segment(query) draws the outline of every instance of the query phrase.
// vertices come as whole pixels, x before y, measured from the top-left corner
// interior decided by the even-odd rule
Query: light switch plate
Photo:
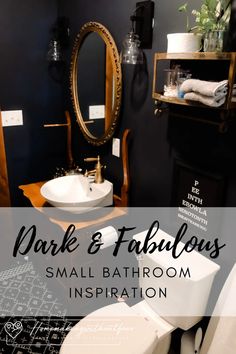
[[[2,118],[2,125],[3,127],[14,126],[18,126],[23,125],[23,117],[22,110],[13,110],[11,111],[3,111],[1,112]]]
[[[117,157],[120,157],[120,139],[116,138],[113,138],[112,145],[112,154]]]
[[[103,105],[92,105],[90,106],[89,107],[89,119],[100,119],[105,118],[105,106]]]

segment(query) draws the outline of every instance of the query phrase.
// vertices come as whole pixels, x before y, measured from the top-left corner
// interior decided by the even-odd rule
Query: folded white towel
[[[198,93],[193,92],[189,92],[184,95],[184,99],[189,100],[200,102],[208,106],[213,107],[218,107],[225,103],[226,95],[222,95],[219,97],[213,97],[202,95]]]
[[[218,82],[205,81],[196,79],[187,79],[182,83],[180,87],[180,91],[183,91],[184,93],[191,92],[195,92],[205,96],[216,97],[219,95],[223,94],[227,95],[227,90],[228,80],[225,80]]]

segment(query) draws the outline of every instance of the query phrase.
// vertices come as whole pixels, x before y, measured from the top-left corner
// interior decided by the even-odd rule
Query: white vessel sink
[[[95,207],[102,207],[112,205],[113,199],[113,184],[106,180],[103,183],[99,184],[90,181],[88,177],[86,177],[81,174],[79,175],[70,175],[56,178],[49,181],[44,184],[41,188],[40,193],[47,201],[49,203],[57,208],[75,213],[82,213],[92,209]]]

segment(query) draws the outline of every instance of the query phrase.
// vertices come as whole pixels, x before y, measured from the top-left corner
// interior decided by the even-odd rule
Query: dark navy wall
[[[18,189],[18,185],[48,178],[55,169],[55,165],[60,165],[65,157],[65,132],[63,128],[46,129],[42,127],[44,123],[60,122],[64,121],[63,113],[64,107],[61,85],[53,81],[48,73],[46,58],[47,48],[50,37],[50,29],[55,21],[57,14],[57,5],[56,0],[6,0],[0,2],[0,46],[1,50],[0,69],[0,104],[1,110],[23,109],[24,126],[15,127],[6,127],[4,130],[12,204],[16,206],[23,205],[26,200]]]
[[[166,33],[185,31],[186,18],[184,14],[178,12],[177,8],[181,5],[182,1],[166,1],[155,1],[155,23],[152,50],[145,50],[146,62],[146,69],[140,71],[136,66],[123,65],[123,93],[122,108],[120,118],[120,125],[115,135],[121,138],[123,130],[127,127],[131,128],[133,137],[130,154],[131,180],[131,206],[169,206],[171,202],[171,195],[173,184],[173,171],[175,158],[180,157],[189,164],[208,172],[222,175],[227,181],[227,193],[225,197],[226,206],[236,204],[235,181],[235,153],[234,144],[235,128],[231,129],[228,134],[220,135],[215,127],[183,120],[170,120],[165,113],[160,119],[154,115],[154,103],[151,96],[153,72],[153,58],[154,52],[165,52],[167,47]],[[135,8],[136,0],[116,0],[108,1],[104,0],[94,1],[73,0],[69,2],[65,0],[60,0],[60,10],[62,14],[70,18],[72,39],[86,21],[98,21],[105,25],[112,34],[120,51],[123,38],[130,28],[129,18]],[[100,151],[107,164],[107,177],[117,182],[121,180],[121,168],[119,159],[111,155],[111,145],[110,143]],[[75,132],[78,139],[78,146],[75,147],[76,155],[80,161],[84,154],[94,154],[100,149],[89,146],[79,132]],[[200,0],[191,1],[191,8],[197,8],[202,4]]]
[[[2,110],[23,109],[24,123],[22,127],[4,128],[12,201],[14,205],[24,205],[25,201],[17,185],[50,178],[57,166],[65,165],[66,137],[64,128],[43,129],[43,123],[64,122],[64,109],[70,109],[73,120],[73,151],[79,165],[84,167],[83,158],[100,153],[107,166],[106,176],[115,182],[116,189],[121,179],[121,164],[119,159],[111,155],[111,142],[99,148],[89,145],[84,139],[75,121],[69,98],[69,73],[67,73],[63,87],[52,79],[48,72],[46,57],[47,46],[50,38],[50,29],[57,16],[57,0],[6,0],[0,4],[0,44],[1,48],[0,83],[0,105]],[[231,128],[227,134],[220,136],[214,127],[178,120],[169,119],[166,113],[160,119],[154,115],[154,103],[151,96],[153,71],[153,52],[166,51],[166,33],[185,31],[185,17],[176,10],[182,1],[165,0],[167,1],[155,1],[155,23],[152,50],[145,50],[146,68],[141,70],[135,66],[123,66],[123,96],[120,123],[115,136],[120,137],[125,128],[131,128],[133,137],[130,152],[131,182],[131,206],[170,206],[173,181],[174,158],[178,156],[204,170],[222,174],[227,178],[227,189],[225,204],[233,207],[236,203],[235,162],[235,127]],[[68,66],[73,39],[83,24],[89,21],[98,21],[105,25],[113,36],[120,51],[122,41],[130,26],[129,18],[135,7],[136,0],[99,0],[95,1],[73,0],[59,0],[59,14],[69,18],[71,30],[71,38],[70,47],[67,52]],[[190,3],[193,8],[198,8],[201,0],[195,0]]]

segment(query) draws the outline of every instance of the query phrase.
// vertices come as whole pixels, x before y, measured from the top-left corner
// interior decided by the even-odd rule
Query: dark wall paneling
[[[63,129],[43,129],[43,123],[50,122],[64,121],[63,113],[64,107],[61,85],[53,81],[48,72],[48,65],[46,59],[47,48],[50,37],[50,29],[54,22],[57,14],[57,5],[56,0],[47,1],[27,0],[7,0],[0,3],[0,44],[1,48],[0,83],[0,104],[2,110],[23,109],[24,126],[4,128],[5,141],[8,164],[8,170],[11,193],[12,205],[18,206],[24,205],[25,199],[18,189],[18,185],[48,178],[55,169],[55,165],[63,163],[65,156],[65,133]]]

